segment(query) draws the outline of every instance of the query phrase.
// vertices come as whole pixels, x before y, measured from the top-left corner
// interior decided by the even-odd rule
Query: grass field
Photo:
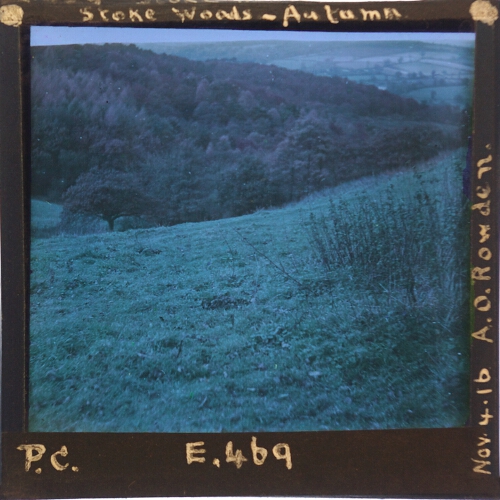
[[[428,102],[445,102],[452,103],[461,102],[467,99],[466,92],[463,86],[450,86],[446,87],[431,87],[408,92],[404,97],[411,97],[421,101],[425,100]]]
[[[358,180],[281,209],[265,210],[241,217],[201,223],[91,235],[61,235],[32,241],[31,266],[30,431],[183,432],[264,431],[463,426],[468,414],[468,321],[467,240],[461,191],[461,172],[465,156],[462,151],[407,171]]]
[[[62,207],[59,205],[45,201],[37,200],[31,200],[31,227],[35,237],[44,232],[48,232],[56,230],[61,221],[60,219],[62,211]]]

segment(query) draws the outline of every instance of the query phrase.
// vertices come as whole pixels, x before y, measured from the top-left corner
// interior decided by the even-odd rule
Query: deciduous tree
[[[96,216],[100,217],[108,223],[109,229],[113,231],[115,222],[118,218],[128,216],[147,216],[152,214],[153,200],[145,193],[142,185],[136,175],[129,173],[95,167],[78,178],[75,184],[66,191],[63,196],[63,203],[64,209],[70,212]]]

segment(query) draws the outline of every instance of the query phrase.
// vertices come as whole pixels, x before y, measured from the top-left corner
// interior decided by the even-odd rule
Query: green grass
[[[161,228],[78,236],[60,236],[32,240],[30,404],[30,431],[138,431],[157,432],[281,431],[462,426],[468,414],[468,368],[467,265],[462,231],[457,231],[458,215],[451,228],[449,214],[460,214],[462,154],[443,158],[411,170],[355,181],[281,209],[265,210],[238,218]],[[387,208],[387,225],[398,219],[395,211],[424,191],[430,197],[433,217],[427,223],[429,238],[437,243],[428,253],[437,259],[438,279],[429,279],[427,270],[419,267],[410,299],[403,282],[392,279],[389,271],[379,279],[382,287],[359,277],[362,273],[345,262],[325,267],[314,238],[315,221],[325,221],[323,235],[333,234],[329,217],[335,212],[355,248],[367,214],[358,208],[363,199]]]
[[[48,234],[53,233],[57,230],[61,221],[62,207],[63,206],[45,201],[37,200],[32,199],[31,202],[31,227],[35,237],[46,233]]]

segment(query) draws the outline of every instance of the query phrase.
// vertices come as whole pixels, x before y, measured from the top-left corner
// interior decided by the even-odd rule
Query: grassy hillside
[[[36,233],[34,236],[50,233],[50,231],[56,230],[59,225],[62,211],[61,205],[39,200],[31,200],[31,222],[32,230]]]
[[[280,431],[461,426],[467,417],[468,325],[466,231],[457,229],[464,219],[461,189],[462,152],[406,171],[358,180],[283,208],[230,219],[113,233],[36,239],[32,241],[30,403],[30,431]]]

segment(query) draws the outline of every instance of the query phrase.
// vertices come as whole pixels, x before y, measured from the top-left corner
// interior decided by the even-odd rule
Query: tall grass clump
[[[335,289],[343,285],[346,291],[336,306],[335,318],[330,318],[331,325],[339,322],[338,318],[350,316],[353,320],[350,328],[357,327],[359,344],[368,348],[354,363],[345,362],[344,371],[346,378],[362,385],[384,373],[388,386],[406,387],[411,390],[421,412],[428,412],[430,399],[459,426],[466,420],[468,409],[468,391],[467,387],[469,310],[468,305],[468,204],[462,193],[461,185],[463,162],[456,157],[434,165],[432,169],[401,173],[376,188],[361,192],[351,199],[330,199],[329,207],[321,213],[310,213],[307,230],[310,245],[317,263],[317,288]],[[405,420],[419,420],[413,407],[410,416],[403,407],[397,413]]]
[[[308,232],[311,246],[321,266],[324,278],[328,280],[338,279],[339,275],[347,276],[360,286],[411,307],[443,297],[449,298],[463,292],[456,289],[457,279],[463,284],[456,273],[466,269],[468,228],[466,203],[464,199],[456,195],[456,189],[450,191],[446,177],[440,180],[429,174],[416,171],[411,177],[405,176],[403,183],[396,178],[377,192],[364,192],[354,200],[336,202],[332,198],[327,213],[320,214],[310,213]]]

